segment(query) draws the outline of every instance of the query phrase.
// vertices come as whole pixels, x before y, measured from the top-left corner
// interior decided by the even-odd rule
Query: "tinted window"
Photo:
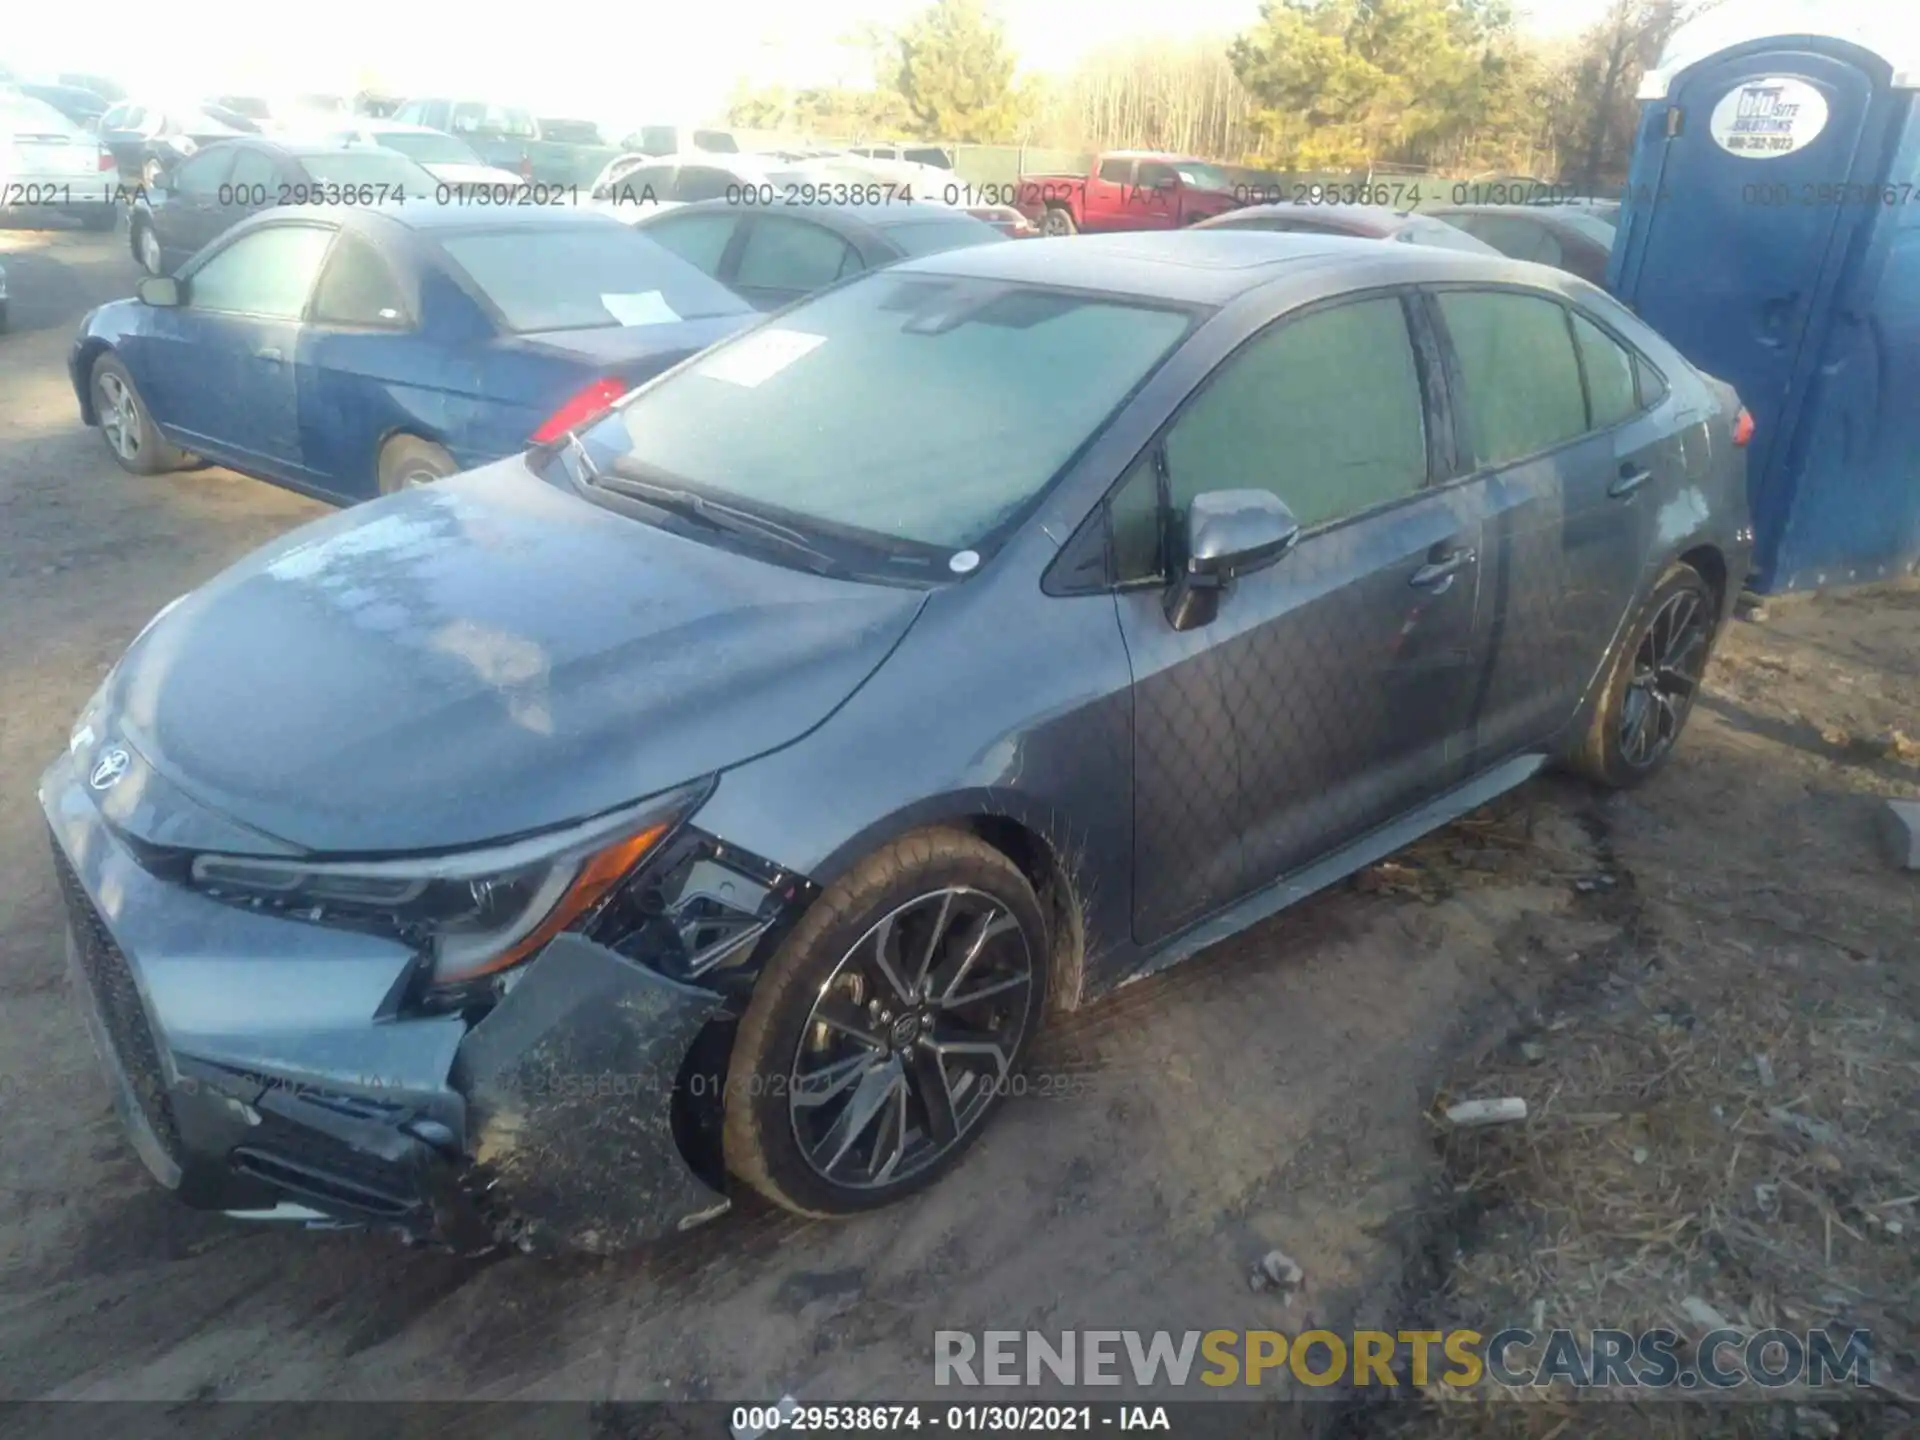
[[[1109,159],[1102,161],[1097,176],[1103,181],[1118,183],[1128,183],[1132,177],[1133,161],[1120,159]]]
[[[445,236],[442,247],[501,314],[509,331],[524,333],[553,330],[671,323],[675,320],[745,313],[747,307],[732,293],[660,245],[616,222],[603,225],[483,231]]]
[[[726,247],[739,223],[739,217],[732,214],[670,214],[646,227],[644,234],[708,275],[717,275]]]
[[[1474,236],[1443,221],[1416,217],[1408,220],[1395,236],[1399,241],[1485,254],[1490,247]]]
[[[1633,357],[1596,326],[1576,314],[1573,319],[1574,332],[1584,367],[1593,428],[1608,428],[1630,417],[1639,410],[1635,382]]]
[[[1498,465],[1546,450],[1586,431],[1586,414],[1578,367],[1565,311],[1553,301],[1511,293],[1442,292],[1438,301],[1457,356],[1465,389],[1463,403],[1476,456],[1482,465]]]
[[[1228,228],[1274,232],[1289,231],[1295,228],[1294,222],[1280,217],[1272,216],[1258,216],[1246,218],[1234,217],[1208,228]]]
[[[1000,241],[1006,238],[990,224],[967,217],[880,227],[882,235],[907,258],[984,243]]]
[[[587,437],[646,470],[797,515],[951,549],[981,542],[1024,508],[1186,334],[1188,315],[1120,301],[992,282],[880,273],[795,307],[783,320],[716,349],[647,390]]]
[[[822,288],[839,278],[852,253],[847,245],[830,231],[807,222],[773,217],[758,217],[746,239],[734,280],[740,286],[804,292]]]
[[[1639,356],[1635,355],[1634,362],[1639,402],[1644,407],[1650,408],[1664,399],[1668,392],[1667,384],[1661,376]]]
[[[190,276],[187,299],[192,308],[290,320],[300,317],[334,232],[317,226],[277,225],[245,235],[222,249]]]
[[[196,198],[212,199],[217,198],[220,185],[228,183],[229,172],[236,158],[231,148],[215,147],[196,155],[182,164],[172,174],[172,188],[179,194]]]
[[[1314,527],[1415,492],[1424,485],[1428,471],[1422,391],[1402,305],[1396,297],[1350,303],[1309,314],[1267,331],[1227,359],[1174,423],[1164,442],[1171,492],[1177,510],[1202,491],[1248,488],[1270,491],[1287,503],[1304,529]]]
[[[371,244],[357,236],[343,233],[332,251],[315,293],[314,318],[320,323],[383,328],[405,328],[407,306],[392,273]]]
[[[425,197],[435,194],[435,181],[415,163],[396,152],[376,147],[352,152],[341,152],[303,156],[299,162],[311,181],[326,185],[368,185],[400,190],[409,195]]]
[[[1160,162],[1141,161],[1136,172],[1136,180],[1138,185],[1145,188],[1163,188],[1176,184],[1180,178],[1178,173],[1173,166]]]
[[[737,194],[741,181],[727,171],[704,166],[682,166],[674,178],[672,198],[684,202],[696,202],[705,200],[726,198],[731,188]]]
[[[262,151],[246,147],[234,155],[231,173],[215,181],[216,185],[223,181],[234,187],[250,187],[247,191],[232,195],[231,203],[238,205],[255,205],[276,201],[280,176],[274,160]],[[181,171],[183,190],[186,171],[192,163]],[[264,194],[250,188],[256,186],[264,187]]]
[[[696,130],[692,138],[695,149],[712,153],[738,153],[739,148],[734,136],[728,132]]]

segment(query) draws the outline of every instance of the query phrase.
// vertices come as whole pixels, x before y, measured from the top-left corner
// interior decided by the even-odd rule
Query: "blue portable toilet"
[[[1920,172],[1920,0],[1778,0],[1715,11],[1681,30],[1639,93],[1644,104],[1608,277],[1608,287],[1698,366],[1735,385],[1757,422],[1748,462],[1757,547],[1750,587],[1762,594],[1871,581],[1920,570]]]

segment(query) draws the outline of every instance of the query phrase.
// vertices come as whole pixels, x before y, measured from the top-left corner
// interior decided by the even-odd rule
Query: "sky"
[[[632,123],[696,123],[718,117],[736,81],[796,86],[867,82],[871,68],[862,50],[847,42],[866,24],[900,24],[925,0],[731,0],[643,7],[630,0],[562,0],[547,19],[534,7],[385,0],[170,0],[159,25],[149,0],[90,0],[83,6],[32,5],[0,31],[0,57],[24,75],[67,69],[103,73],[152,98],[299,89],[349,91],[376,78],[404,93],[454,93],[529,105],[544,113]],[[1122,38],[1230,36],[1258,17],[1256,0],[998,0],[996,8],[1025,69],[1042,72],[1068,69],[1090,50]],[[1597,15],[1605,0],[1523,0],[1516,7],[1528,29],[1551,36],[1575,32]],[[645,12],[657,8],[673,18],[649,25]]]

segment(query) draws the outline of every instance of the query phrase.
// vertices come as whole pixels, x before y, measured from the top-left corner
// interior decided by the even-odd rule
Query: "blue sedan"
[[[70,371],[85,422],[100,427],[116,460],[129,472],[152,476],[201,458],[332,501],[350,503],[471,468],[566,434],[636,385],[757,319],[751,306],[680,258],[609,216],[566,208],[490,210],[423,203],[379,209],[287,208],[243,221],[190,259],[177,277],[148,277],[134,299],[111,302],[87,316],[70,355]]]

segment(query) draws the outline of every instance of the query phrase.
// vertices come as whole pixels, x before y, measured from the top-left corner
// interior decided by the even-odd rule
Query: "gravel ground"
[[[1911,703],[1920,654],[1912,621],[1854,601],[1820,606],[1803,654],[1861,679],[1850,693],[1821,678],[1804,688],[1823,718],[1797,724],[1720,679],[1668,775],[1629,800],[1603,802],[1579,785],[1549,777],[1364,876],[1171,972],[1072,1016],[1041,1042],[1027,1096],[1010,1103],[964,1167],[919,1201],[848,1224],[812,1224],[752,1203],[676,1243],[615,1260],[477,1263],[403,1250],[375,1237],[268,1230],[181,1210],[151,1184],[119,1133],[63,978],[56,895],[34,797],[36,777],[101,674],[155,609],[263,541],[323,512],[312,502],[214,468],[143,481],[122,474],[78,418],[63,361],[85,307],[129,292],[135,275],[120,236],[1,231],[17,332],[0,339],[0,673],[0,1086],[0,1398],[473,1398],[954,1399],[932,1385],[934,1329],[1209,1328],[1411,1327],[1450,1309],[1454,1271],[1462,1160],[1435,1140],[1430,1108],[1442,1093],[1509,1093],[1480,1068],[1563,996],[1642,989],[1646,970],[1625,960],[1657,942],[1671,973],[1733,921],[1696,909],[1764,881],[1796,894],[1827,894],[1827,869],[1850,921],[1870,903],[1907,926],[1869,925],[1883,986],[1912,937],[1911,881],[1879,872],[1839,770],[1809,790],[1796,767],[1842,696],[1886,684],[1885,704]],[[1307,1281],[1290,1305],[1248,1288],[1248,1268],[1274,1247],[1301,1261]],[[1585,882],[1598,872],[1628,875],[1647,903],[1631,915]],[[1564,1290],[1567,1312],[1596,1325],[1615,1297]],[[1865,762],[1883,786],[1913,779],[1885,759]],[[1884,1004],[1911,1020],[1911,980]],[[1312,1407],[1314,1429],[1344,1418],[1331,1403]],[[1735,648],[1769,654],[1763,634]]]

